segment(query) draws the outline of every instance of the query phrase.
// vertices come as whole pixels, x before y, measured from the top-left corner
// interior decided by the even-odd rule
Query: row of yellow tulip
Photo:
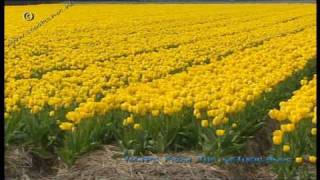
[[[264,23],[257,24],[257,19],[243,23],[236,23],[235,25],[216,28],[217,30],[224,29],[219,31],[210,31],[206,33],[201,33],[201,38],[208,38],[190,43],[184,44],[176,48],[159,50],[158,51],[121,57],[108,61],[102,61],[97,57],[91,61],[83,61],[83,58],[75,58],[76,62],[72,60],[72,56],[66,59],[62,59],[59,64],[68,64],[68,62],[82,66],[87,62],[91,63],[83,70],[65,70],[48,72],[39,79],[17,79],[7,78],[6,89],[5,93],[6,99],[6,108],[7,112],[19,111],[19,106],[31,108],[33,112],[38,112],[47,104],[58,109],[58,107],[68,107],[75,102],[79,103],[87,101],[94,101],[98,95],[102,97],[120,87],[124,87],[131,83],[140,82],[146,82],[165,77],[176,71],[181,71],[194,64],[201,64],[210,61],[216,64],[217,56],[232,52],[235,54],[244,48],[255,46],[262,42],[271,38],[290,34],[306,28],[314,26],[314,16],[299,14],[295,15],[300,18],[292,20],[287,14],[280,18],[276,16],[266,17]],[[48,60],[46,56],[39,58],[33,56],[29,59],[35,58],[30,63],[22,64],[15,59],[10,59],[6,60],[6,70],[9,78],[11,73],[15,77],[17,72],[20,74],[25,72],[22,68],[38,70],[45,66],[49,67],[56,66],[57,61],[40,62]],[[193,37],[189,34],[180,38],[182,39],[189,39]],[[237,27],[234,34],[226,28],[234,29]],[[227,33],[228,35],[220,37]]]
[[[67,119],[76,123],[83,118],[92,117],[96,114],[104,114],[113,109],[120,109],[131,113],[143,115],[147,113],[157,116],[161,113],[168,114],[172,114],[181,110],[183,106],[194,108],[194,114],[198,119],[211,117],[213,125],[218,125],[227,122],[227,115],[233,113],[240,111],[248,102],[252,102],[262,93],[266,91],[270,91],[273,86],[290,76],[294,72],[304,67],[308,60],[315,57],[315,27],[305,29],[301,32],[291,35],[275,38],[263,43],[263,45],[245,50],[245,51],[230,55],[223,60],[207,65],[202,65],[191,67],[187,71],[148,83],[139,83],[130,85],[125,88],[119,88],[116,93],[105,97],[99,102],[93,102],[81,103],[79,108],[74,111],[67,114]]]
[[[301,168],[303,172],[300,174],[305,174],[309,172],[303,171],[303,167],[309,163],[316,164],[316,136],[317,132],[316,125],[317,118],[316,111],[316,93],[317,75],[315,74],[312,80],[309,81],[305,79],[301,80],[301,88],[293,92],[293,96],[287,101],[279,102],[280,109],[273,109],[269,111],[270,118],[279,122],[280,128],[274,131],[272,136],[273,144],[273,154],[279,157],[288,157],[294,160],[291,164],[277,165],[275,168],[278,174],[283,175],[284,177],[291,173],[299,174]]]
[[[243,38],[242,34],[248,35],[247,31],[258,28],[263,29],[267,27],[277,33],[281,33],[277,31],[287,26],[295,27],[298,23],[302,26],[314,21],[314,16],[306,16],[311,13],[295,11],[290,13],[286,11],[278,14],[274,14],[269,16],[261,15],[254,18],[243,15],[237,18],[233,18],[205,23],[201,23],[187,28],[183,27],[170,27],[158,30],[156,26],[151,32],[136,33],[128,36],[135,27],[128,27],[123,34],[117,35],[110,35],[96,31],[105,30],[102,27],[98,28],[93,26],[92,30],[80,31],[83,37],[79,41],[77,36],[71,34],[62,39],[61,34],[68,34],[58,27],[47,27],[37,32],[37,34],[27,38],[18,48],[12,47],[6,48],[6,58],[11,60],[5,62],[8,69],[5,74],[5,79],[17,78],[28,78],[36,76],[32,72],[43,74],[55,70],[62,70],[66,69],[81,70],[92,64],[103,64],[102,62],[113,60],[128,59],[136,58],[135,54],[147,53],[147,59],[155,59],[152,54],[162,54],[162,50],[168,53],[172,56],[162,58],[191,59],[186,55],[191,54],[198,60],[194,63],[201,63],[201,59],[207,59],[195,56],[192,52],[197,48],[196,52],[198,56],[208,53],[198,51],[205,51],[207,50],[216,51],[216,55],[222,54],[229,51],[225,49],[225,45],[228,45],[228,41],[223,47],[212,49],[207,46],[214,47],[222,39],[236,40],[246,42],[247,38]],[[23,61],[27,62],[24,64],[33,64],[33,67],[22,65],[18,62]],[[74,29],[79,24],[70,24],[68,29]],[[197,19],[189,19],[189,24],[193,23],[197,24]],[[59,17],[56,23],[68,21]],[[48,43],[47,34],[52,33],[55,35],[50,36],[50,40]],[[114,34],[120,30],[110,30],[110,34]],[[268,27],[277,22],[281,25]],[[59,49],[59,51],[52,53],[52,49]],[[280,22],[291,22],[288,25]],[[31,47],[29,42],[35,42]],[[259,19],[264,18],[263,24]],[[299,19],[293,24],[295,18]],[[256,35],[253,31],[250,35]],[[58,42],[52,39],[60,39]],[[256,33],[262,35],[260,31]],[[243,48],[240,43],[239,48]],[[176,54],[186,54],[180,56]],[[211,42],[216,44],[207,44]],[[231,36],[224,36],[229,34]],[[151,52],[150,56],[148,52]],[[174,50],[169,49],[174,48]]]
[[[285,102],[280,103],[280,110],[274,109],[269,112],[269,116],[273,119],[278,120],[276,121],[282,122],[286,120],[290,120],[290,123],[296,124],[297,123],[301,120],[307,118],[313,118],[312,122],[315,123],[316,121],[316,75],[314,75],[314,77],[311,82],[310,80],[309,82],[305,79],[301,80],[302,87],[298,90],[294,92],[292,98]]]

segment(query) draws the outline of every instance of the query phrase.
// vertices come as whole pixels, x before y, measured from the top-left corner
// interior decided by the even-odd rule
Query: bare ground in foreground
[[[39,158],[31,153],[20,148],[14,148],[10,151],[7,151],[5,157],[6,161],[5,171],[6,179],[30,179],[53,180],[82,180],[123,179],[209,179],[236,180],[241,179],[246,180],[255,179],[272,180],[277,178],[271,171],[270,165],[266,165],[232,164],[220,166],[191,162],[193,163],[170,163],[166,162],[154,163],[128,162],[123,158],[121,150],[117,145],[103,145],[101,148],[85,154],[78,159],[72,167],[68,168],[60,161],[54,158],[45,160]],[[260,130],[253,138],[247,142],[246,149],[243,156],[256,156],[254,157],[266,156],[268,149],[273,145],[269,137],[273,130],[277,128],[275,124],[269,120],[265,120],[268,122],[265,127]],[[169,153],[152,155],[157,157],[174,156],[194,157],[199,156],[198,152],[190,152]]]
[[[105,145],[100,149],[89,153],[79,158],[71,168],[67,168],[60,162],[49,162],[51,161],[42,162],[33,158],[25,152],[16,150],[11,152],[11,156],[7,156],[9,162],[14,163],[14,168],[7,164],[6,175],[7,179],[44,179],[52,180],[57,179],[75,180],[104,179],[222,179],[226,180],[233,179],[274,179],[273,175],[269,173],[270,171],[268,166],[259,166],[240,164],[231,164],[222,168],[217,166],[200,163],[164,163],[166,162],[155,163],[127,162],[121,155],[120,150],[117,146],[111,145]],[[159,156],[184,156],[186,157],[197,156],[197,154],[193,152],[184,152],[186,153],[166,154],[156,155]],[[45,168],[51,166],[50,170]]]

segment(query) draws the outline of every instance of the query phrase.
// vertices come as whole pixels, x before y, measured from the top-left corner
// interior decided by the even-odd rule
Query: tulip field
[[[45,158],[48,154],[57,157],[70,166],[82,155],[97,148],[103,144],[115,143],[122,149],[124,154],[130,156],[146,155],[152,153],[176,152],[192,150],[196,150],[208,156],[225,157],[243,154],[246,142],[260,129],[266,125],[268,119],[278,125],[268,138],[274,143],[268,153],[275,157],[287,157],[292,159],[289,164],[273,164],[274,171],[279,177],[288,178],[296,176],[311,178],[306,169],[316,163],[316,8],[316,4],[266,4],[75,4],[32,31],[27,31],[58,10],[66,7],[62,4],[16,6],[5,6],[5,122],[5,147],[21,146],[27,148]],[[35,18],[29,22],[23,19],[23,12],[32,12]],[[24,33],[26,34],[14,43],[9,42]]]

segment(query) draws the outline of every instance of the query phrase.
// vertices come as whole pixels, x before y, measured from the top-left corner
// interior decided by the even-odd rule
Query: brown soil
[[[269,173],[269,167],[263,166],[258,166],[239,164],[232,164],[222,168],[218,166],[192,162],[190,163],[181,163],[157,162],[150,163],[132,162],[127,162],[121,155],[121,151],[117,146],[111,145],[105,145],[103,148],[86,154],[79,158],[71,168],[67,168],[62,162],[58,162],[54,165],[48,162],[47,166],[44,162],[35,161],[34,157],[20,149],[11,152],[6,155],[6,179],[46,179],[50,180],[59,179],[73,180],[110,179],[220,179],[224,180],[233,179],[274,179]],[[167,154],[157,154],[158,157],[173,156],[195,157],[198,155],[194,152],[183,152],[185,153]],[[52,166],[48,170],[48,165]]]

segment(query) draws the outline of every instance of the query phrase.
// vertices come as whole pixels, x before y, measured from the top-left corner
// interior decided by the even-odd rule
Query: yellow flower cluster
[[[308,156],[308,159],[307,160],[311,163],[316,163],[317,157],[315,156]],[[296,163],[299,164],[303,163],[304,159],[303,157],[296,157],[295,160]]]
[[[309,158],[305,159],[311,163],[316,163],[317,157],[315,156],[309,156],[307,157]],[[298,164],[300,164],[304,162],[304,158],[299,156],[300,157],[297,157],[295,158],[295,162]]]
[[[316,87],[317,75],[315,74],[312,80],[308,81],[309,80],[304,79],[300,82],[302,86],[298,90],[293,92],[293,96],[288,100],[279,104],[280,109],[273,109],[269,111],[269,115],[271,118],[280,122],[280,129],[273,131],[273,144],[277,146],[283,144],[282,150],[284,153],[292,153],[290,155],[296,156],[299,155],[299,156],[294,159],[297,164],[301,164],[303,161],[303,157],[300,157],[300,155],[306,154],[311,154],[315,153],[315,149],[316,143],[315,138],[317,129],[314,127],[316,123]],[[316,157],[312,155],[308,157],[308,161],[312,163],[316,163]],[[294,148],[293,152],[291,152],[291,145],[287,144],[284,144],[290,142]],[[297,142],[298,138],[305,138],[298,140],[302,142]],[[309,126],[302,125],[302,123],[303,123]],[[304,146],[303,148],[300,146]]]
[[[93,113],[92,109],[96,109],[94,101],[114,93],[119,89],[138,83],[146,84],[157,79],[164,79],[172,74],[181,73],[183,77],[186,71],[202,71],[202,69],[216,69],[223,65],[214,66],[231,57],[235,60],[244,56],[240,54],[243,50],[257,46],[266,41],[283,36],[294,34],[304,29],[314,28],[315,24],[314,7],[309,5],[280,5],[276,7],[269,5],[248,5],[245,12],[237,6],[213,5],[208,6],[198,5],[152,5],[147,8],[143,6],[129,5],[125,7],[117,5],[105,5],[93,6],[77,5],[62,14],[51,23],[47,24],[29,36],[25,37],[17,47],[5,47],[5,93],[7,114],[17,112],[22,108],[28,108],[33,113],[37,113],[46,107],[50,107],[50,111],[62,108],[68,108],[74,105],[85,106],[86,110],[81,111],[82,116],[72,114],[67,117],[78,120],[86,117]],[[46,12],[40,17],[46,16],[59,7],[37,6],[36,17],[38,12]],[[12,21],[6,21],[6,32],[12,31],[11,24],[18,25],[20,21],[16,19],[19,15],[14,15]],[[200,100],[196,105],[196,115],[200,117],[203,113],[201,109],[208,104]],[[166,108],[165,112],[170,113],[180,110],[182,102],[177,102],[174,108]],[[237,101],[228,111],[239,109],[246,104],[242,101]],[[309,48],[302,51],[292,53],[293,58],[300,58],[300,53],[312,54]],[[155,117],[160,114],[161,108],[153,108],[151,112]],[[193,101],[190,95],[196,93],[195,88],[192,93],[188,92],[187,105]],[[215,125],[228,120],[220,116],[215,121]],[[217,116],[218,111],[208,111],[210,117]],[[120,109],[127,110],[129,104],[123,103]],[[94,8],[95,13],[88,16],[83,12],[90,12]],[[14,7],[6,7],[10,13]],[[242,84],[232,84],[231,88]],[[245,99],[253,100],[253,95]],[[131,8],[136,8],[135,12],[131,12]],[[295,49],[294,45],[288,48]],[[197,68],[190,68],[194,66],[200,66]],[[232,96],[228,101],[233,101]],[[202,91],[202,95],[208,93]],[[85,102],[89,105],[81,105]],[[12,36],[8,34],[6,38]]]
[[[99,102],[84,103],[68,114],[77,114],[77,118],[68,118],[68,120],[76,122],[81,119],[86,118],[91,116],[81,116],[81,112],[92,112],[92,116],[96,114],[104,114],[113,109],[120,109],[135,114],[144,115],[148,113],[158,115],[158,112],[169,115],[181,111],[183,107],[190,107],[194,109],[194,115],[200,119],[208,117],[214,126],[228,122],[228,114],[235,113],[243,109],[247,103],[251,102],[260,96],[263,92],[268,91],[276,84],[290,76],[296,71],[303,68],[310,58],[315,57],[315,30],[313,26],[300,32],[280,37],[274,38],[265,42],[260,46],[251,48],[239,53],[233,54],[220,61],[206,65],[199,65],[191,67],[186,71],[147,83],[141,83],[131,84],[124,88],[120,88],[113,94],[108,95]],[[290,46],[286,46],[289,42]]]
[[[48,117],[54,119],[61,109],[76,108],[66,114],[66,118],[70,122],[62,122],[59,127],[63,130],[70,130],[81,120],[116,109],[142,115],[149,113],[153,116],[168,115],[181,111],[184,106],[194,108],[194,115],[199,119],[206,119],[201,122],[202,127],[217,126],[229,122],[228,115],[239,111],[266,91],[270,91],[273,86],[304,66],[309,58],[315,57],[315,5],[244,5],[172,5],[76,5],[22,40],[16,47],[5,45],[5,115],[8,119],[12,113],[17,113],[25,107],[35,114],[43,110],[48,112]],[[5,35],[5,40],[16,36],[59,9],[64,5],[42,5],[36,6],[6,7],[6,12]],[[137,129],[141,129],[141,125],[135,122],[132,115],[123,121],[123,126],[131,125]],[[31,11],[37,18],[33,21],[25,21],[22,17],[23,11]],[[225,133],[217,130],[219,136]],[[231,126],[236,129],[237,124]]]
[[[131,116],[127,117],[127,118],[123,120],[123,125],[126,126],[132,124],[134,124],[134,121],[133,116]]]
[[[302,87],[298,90],[294,92],[293,91],[293,96],[286,102],[282,102],[278,105],[280,105],[280,109],[278,110],[276,109],[270,110],[269,115],[272,119],[282,122],[283,121],[288,120],[292,123],[295,124],[299,123],[299,121],[305,118],[312,118],[312,122],[316,124],[316,87],[317,75],[315,74],[312,80],[308,82],[304,78],[301,82]],[[283,124],[280,129],[286,129]]]
[[[60,124],[59,127],[61,130],[69,131],[73,129],[72,128],[75,126],[71,123],[67,122],[64,122]]]

